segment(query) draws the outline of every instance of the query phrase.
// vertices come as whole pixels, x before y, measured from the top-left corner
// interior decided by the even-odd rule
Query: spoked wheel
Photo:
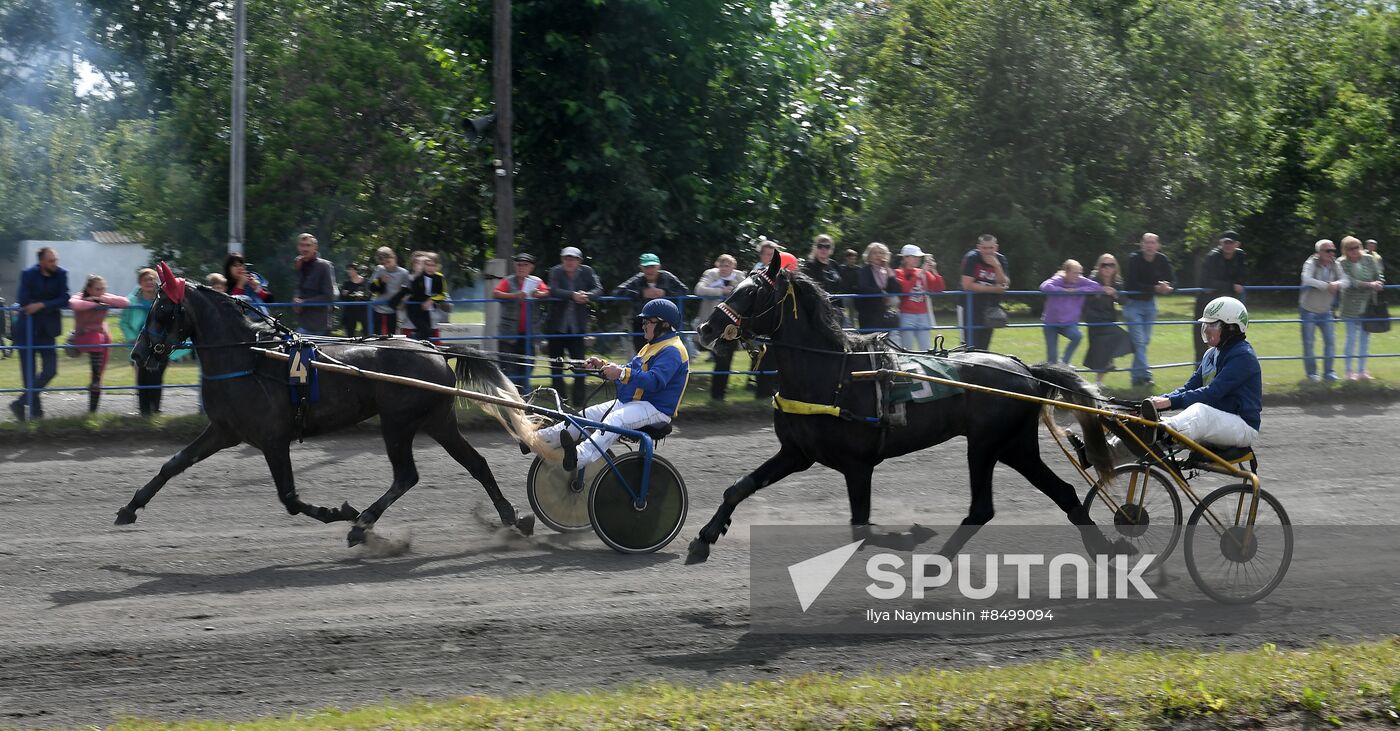
[[[589,494],[588,513],[596,533],[607,545],[622,553],[647,553],[657,551],[668,544],[679,534],[687,514],[688,500],[684,482],[678,471],[664,458],[653,455],[645,501],[640,502],[633,498],[641,493],[641,482],[644,459],[640,452],[629,452],[613,459],[613,470],[600,460],[602,470],[593,481]]]
[[[1142,464],[1126,464],[1113,468],[1111,480],[1104,481],[1090,489],[1085,501],[1085,509],[1094,522],[1102,526],[1114,526],[1112,531],[1105,530],[1111,539],[1115,536],[1126,540],[1138,551],[1138,555],[1155,554],[1155,558],[1147,570],[1156,569],[1165,561],[1179,541],[1182,531],[1182,506],[1176,487],[1171,478],[1158,469]]]
[[[1252,525],[1250,521],[1251,507],[1255,504],[1253,486],[1245,484],[1234,484],[1217,489],[1205,497],[1192,513],[1186,528],[1185,560],[1192,579],[1202,591],[1216,601],[1231,604],[1251,603],[1263,598],[1275,589],[1283,579],[1291,562],[1294,538],[1290,522],[1282,506],[1274,496],[1260,489]]]
[[[606,461],[600,460],[585,467],[583,478],[575,485],[570,485],[569,475],[558,465],[536,457],[530,466],[527,476],[527,494],[530,506],[541,521],[555,531],[567,533],[588,530],[591,526],[588,508],[588,487],[600,472],[607,469]]]

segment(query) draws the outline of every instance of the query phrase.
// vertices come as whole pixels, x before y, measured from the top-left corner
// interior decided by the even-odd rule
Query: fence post
[[[524,390],[529,391],[530,380],[533,376],[535,351],[534,344],[532,314],[534,309],[532,300],[536,299],[531,292],[524,301],[525,305],[523,316],[523,335],[522,362],[518,367],[522,376]]]
[[[963,335],[963,344],[971,346],[973,339],[973,300],[974,294],[970,291],[964,291],[964,302],[962,315]]]

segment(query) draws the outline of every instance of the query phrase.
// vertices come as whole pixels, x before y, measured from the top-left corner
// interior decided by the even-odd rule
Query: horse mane
[[[253,321],[246,317],[244,309],[251,306],[226,292],[220,292],[206,285],[187,281],[187,293],[196,293],[215,308],[215,312],[222,316],[232,315],[226,318],[231,322],[243,324],[255,335],[254,339],[260,340],[265,338],[255,336],[267,335],[276,336],[277,332],[276,328],[265,321]],[[221,308],[228,308],[229,312],[220,312]]]
[[[804,312],[815,313],[808,319],[817,327],[819,335],[827,339],[838,351],[862,351],[870,349],[873,342],[881,333],[858,334],[844,331],[841,314],[831,301],[828,295],[816,281],[800,272],[784,271],[797,299],[799,309]]]

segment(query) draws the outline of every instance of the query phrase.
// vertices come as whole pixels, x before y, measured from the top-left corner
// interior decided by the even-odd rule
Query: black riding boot
[[[99,388],[94,387],[89,390],[88,407],[89,413],[96,413],[98,409],[98,405],[101,397],[101,392]]]

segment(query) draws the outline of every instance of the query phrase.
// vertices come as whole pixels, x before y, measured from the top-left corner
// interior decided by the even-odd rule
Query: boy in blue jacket
[[[1243,303],[1233,297],[1220,297],[1207,304],[1199,321],[1203,324],[1201,338],[1209,347],[1196,370],[1185,385],[1165,395],[1147,399],[1143,403],[1142,418],[1157,420],[1157,410],[1182,409],[1181,413],[1162,419],[1162,423],[1199,443],[1227,447],[1250,447],[1258,436],[1262,404],[1262,376],[1258,357],[1246,339],[1248,313]]]
[[[632,429],[671,421],[677,411],[689,374],[688,353],[679,336],[683,317],[675,303],[665,299],[652,299],[640,311],[645,343],[636,356],[623,367],[592,357],[585,361],[585,368],[601,370],[602,377],[617,384],[617,399],[588,407],[583,412],[582,417],[614,426]],[[563,447],[564,455],[562,465],[566,471],[573,471],[598,459],[620,436],[614,431],[592,430],[585,440],[581,431],[563,422],[540,431],[540,436],[551,446]]]

